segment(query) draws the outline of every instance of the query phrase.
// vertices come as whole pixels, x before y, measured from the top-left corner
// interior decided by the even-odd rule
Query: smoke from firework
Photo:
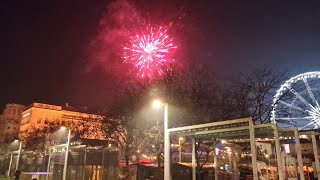
[[[124,81],[132,81],[128,72],[128,65],[123,63],[121,59],[121,42],[123,42],[123,34],[127,31],[128,27],[132,26],[135,22],[139,21],[140,16],[132,4],[125,0],[117,0],[107,5],[105,12],[100,19],[96,35],[90,42],[88,49],[88,57],[86,63],[86,68],[83,74],[80,87],[78,91],[82,91],[82,94],[91,94],[92,96],[85,97],[81,96],[81,98],[92,103],[96,106],[106,108],[112,104],[114,99],[113,99],[119,91]]]
[[[90,65],[104,67],[107,73],[116,78],[129,79],[133,77],[132,74],[136,74],[140,78],[146,78],[151,79],[155,76],[161,76],[164,71],[168,69],[168,65],[173,62],[171,51],[177,47],[173,44],[172,37],[168,35],[168,29],[172,25],[172,21],[165,21],[171,25],[167,26],[161,22],[157,24],[162,24],[162,27],[153,24],[149,15],[141,15],[132,4],[125,0],[118,0],[108,5],[106,13],[100,22],[100,32],[93,42],[92,40],[91,46],[94,62]]]
[[[103,16],[100,21],[99,27],[99,31],[96,37],[91,41],[89,46],[90,50],[90,56],[88,69],[89,71],[94,67],[103,67],[107,73],[115,78],[119,78],[124,77],[128,67],[121,62],[121,44],[124,40],[124,37],[128,29],[135,25],[136,23],[140,21],[140,16],[138,12],[131,3],[125,0],[118,0],[111,3],[107,6],[106,12]]]

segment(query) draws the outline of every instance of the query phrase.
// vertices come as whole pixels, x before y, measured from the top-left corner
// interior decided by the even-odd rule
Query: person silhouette
[[[21,171],[20,170],[16,170],[14,174],[14,180],[19,180],[20,179]]]

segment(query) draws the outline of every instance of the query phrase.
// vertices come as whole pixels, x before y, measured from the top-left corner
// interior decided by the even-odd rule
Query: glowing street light
[[[20,157],[22,148],[22,141],[20,141],[16,139],[17,140],[13,140],[15,141],[10,144],[15,144],[19,142],[18,156],[17,157],[15,170],[18,170],[19,162]],[[13,157],[13,151],[11,154],[9,166],[8,171],[7,177],[8,176],[9,178],[10,174],[11,168]]]
[[[162,106],[164,106],[164,179],[167,180],[171,180],[171,176],[170,161],[170,144],[168,128],[168,104],[166,103],[164,103],[159,100],[154,100],[152,104],[153,106],[154,107],[159,108]]]
[[[154,106],[152,107],[160,108],[162,106],[162,102],[159,100],[154,100],[152,104]]]

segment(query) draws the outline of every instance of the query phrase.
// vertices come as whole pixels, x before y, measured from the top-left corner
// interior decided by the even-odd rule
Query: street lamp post
[[[19,147],[17,159],[16,164],[16,170],[18,170],[19,162],[20,157],[21,153],[22,145],[22,141],[19,142]]]
[[[63,173],[63,178],[61,179],[66,180],[67,167],[68,159],[68,154],[70,142],[71,131],[72,130],[68,129],[68,138],[66,146],[66,150],[65,159]],[[67,128],[63,127],[61,128],[65,129]]]
[[[7,176],[10,177],[10,174],[12,162],[13,156],[13,152],[11,152],[10,160],[9,165]]]
[[[168,128],[168,105],[166,102],[164,105],[164,179],[167,180],[171,180],[170,163],[170,142]]]
[[[153,103],[153,105],[159,107],[162,105],[164,106],[164,180],[171,180],[171,176],[170,161],[170,142],[168,128],[168,104],[166,103],[162,103],[161,101],[157,100],[156,99]]]
[[[50,150],[49,148],[49,152],[48,155],[49,153],[48,159],[47,172],[46,176],[46,180],[48,180],[50,167],[51,161],[51,157]]]
[[[20,156],[22,147],[22,141],[16,140],[15,139],[13,143],[19,142],[18,156],[17,157],[15,170],[18,170]],[[11,155],[9,165],[8,172],[7,176],[9,177],[10,176],[11,166],[12,164],[14,151],[10,153],[12,154]]]

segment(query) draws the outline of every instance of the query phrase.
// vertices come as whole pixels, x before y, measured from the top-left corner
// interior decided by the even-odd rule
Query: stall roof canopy
[[[198,138],[206,139],[215,138],[228,138],[232,139],[237,138],[244,138],[244,137],[248,138],[249,136],[249,126],[251,122],[252,124],[252,119],[250,118],[242,118],[244,119],[240,119],[224,121],[211,123],[202,124],[198,125],[181,127],[177,128],[173,128],[168,130],[171,134],[178,134],[184,136],[190,136]]]
[[[248,141],[250,136],[249,131],[250,127],[250,123],[254,124],[253,123],[251,118],[242,118],[244,119],[239,119],[223,121],[203,124],[174,128],[168,130],[171,135],[176,134],[180,136],[200,138],[206,140],[218,138],[218,139],[233,140]],[[266,139],[270,139],[271,140],[275,138],[275,130],[279,131],[279,137],[284,138],[289,136],[291,140],[295,138],[294,131],[297,128],[278,129],[277,124],[273,123],[268,124],[261,124],[253,126],[254,131],[255,139],[261,140]],[[313,132],[307,131],[309,132],[301,132],[298,134],[313,134],[320,135],[320,132]]]

